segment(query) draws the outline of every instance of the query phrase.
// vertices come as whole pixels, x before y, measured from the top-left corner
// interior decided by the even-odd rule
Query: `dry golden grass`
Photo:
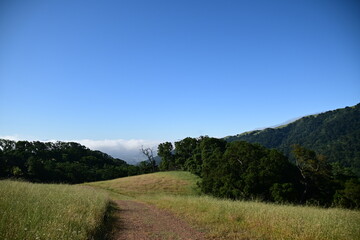
[[[0,184],[0,239],[5,240],[29,240],[54,239],[79,240],[94,239],[101,229],[109,202],[108,196],[105,192],[83,187],[57,184],[32,184],[32,183],[3,180]]]
[[[200,179],[188,172],[183,172],[175,171],[173,172],[161,172],[155,173],[116,179],[107,181],[101,181],[97,182],[85,183],[85,185],[102,188],[121,195],[129,197],[135,197],[141,195],[156,195],[160,194],[181,195],[191,195],[200,193],[199,189],[196,182]]]
[[[110,190],[115,198],[122,198],[126,196],[136,200],[146,202],[171,211],[200,228],[205,229],[208,233],[208,237],[212,239],[266,239],[273,240],[277,239],[314,240],[325,240],[360,239],[360,212],[342,209],[327,209],[312,207],[269,204],[258,202],[253,202],[222,200],[206,196],[200,196],[196,183],[199,179],[190,173],[184,172],[160,172],[162,173],[149,174],[108,181],[89,183],[89,185]]]
[[[296,206],[269,204],[258,202],[253,202],[221,200],[206,196],[153,196],[151,197],[143,197],[142,200],[173,212],[202,228],[208,229],[208,236],[213,239],[269,239],[273,240],[277,239],[320,240],[360,239],[360,212],[356,211],[341,209],[326,209],[314,207]]]

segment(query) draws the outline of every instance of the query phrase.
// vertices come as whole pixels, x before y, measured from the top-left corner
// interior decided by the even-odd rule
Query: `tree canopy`
[[[13,141],[0,139],[0,178],[8,178],[15,177],[37,182],[55,182],[78,183],[89,181],[94,181],[110,179],[138,174],[139,172],[139,167],[131,165],[120,159],[114,158],[102,152],[90,150],[84,146],[74,142],[44,142],[36,141],[32,142],[26,141]]]
[[[175,150],[170,142],[159,144],[158,153],[162,157],[161,170],[181,169],[189,171],[201,177],[199,184],[203,193],[222,198],[241,199],[256,199],[275,202],[284,202],[300,204],[315,204],[325,206],[342,206],[352,208],[359,208],[360,196],[360,184],[358,179],[349,168],[344,167],[338,163],[329,163],[324,155],[318,154],[311,150],[298,145],[293,146],[292,151],[294,162],[289,161],[287,157],[277,149],[269,149],[263,146],[243,141],[228,142],[223,139],[213,138],[205,136],[197,138],[186,138],[175,143]]]

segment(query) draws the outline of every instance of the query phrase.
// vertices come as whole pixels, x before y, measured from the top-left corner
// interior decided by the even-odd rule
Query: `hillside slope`
[[[244,133],[233,136],[229,136],[224,139],[230,142],[240,140],[254,143],[258,143],[269,148],[275,148],[283,152],[289,156],[291,151],[292,144],[299,144],[326,156],[330,162],[339,162],[347,167],[351,167],[358,176],[360,176],[360,103],[355,106],[339,109],[315,115],[306,116],[289,124],[274,128],[269,128],[262,130],[258,130]]]
[[[85,183],[85,185],[91,186],[107,190],[112,192],[123,196],[132,198],[141,195],[167,194],[174,195],[196,195],[200,193],[200,190],[196,182],[200,180],[200,178],[188,172],[182,171],[173,171],[171,172],[160,172],[127,177],[104,181]]]

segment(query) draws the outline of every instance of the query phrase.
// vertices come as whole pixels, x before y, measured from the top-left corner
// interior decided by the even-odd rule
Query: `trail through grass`
[[[356,211],[341,209],[326,209],[313,207],[280,205],[257,202],[253,202],[221,200],[206,196],[161,196],[153,197],[143,197],[142,200],[162,208],[167,209],[185,218],[192,223],[202,227],[207,228],[209,232],[208,236],[215,239],[298,239],[305,240],[360,239],[360,212]]]
[[[102,226],[104,218],[109,202],[108,196],[104,191],[100,191],[85,187],[55,184],[32,184],[32,183],[3,180],[0,184],[0,239],[5,240],[25,240],[57,239],[79,240],[94,239]]]
[[[36,239],[72,239],[77,240],[94,239],[101,228],[109,202],[107,195],[102,189],[107,190],[114,199],[130,199],[145,202],[170,211],[194,225],[199,229],[204,229],[210,239],[276,239],[321,240],[360,239],[360,211],[340,209],[328,209],[312,207],[269,204],[258,202],[253,202],[222,200],[206,196],[202,196],[196,183],[200,179],[187,172],[162,172],[157,173],[84,184],[99,188],[95,189],[84,186],[79,186],[44,184],[34,184],[4,180],[0,182],[0,239],[9,240]]]
[[[312,207],[269,204],[258,202],[253,202],[222,200],[206,196],[200,196],[196,182],[200,179],[187,172],[163,172],[118,179],[108,181],[89,183],[89,185],[109,190],[114,198],[127,199],[134,199],[138,201],[146,202],[171,211],[189,222],[206,231],[210,239],[270,239],[325,240],[360,239],[360,212],[343,209],[328,209]]]

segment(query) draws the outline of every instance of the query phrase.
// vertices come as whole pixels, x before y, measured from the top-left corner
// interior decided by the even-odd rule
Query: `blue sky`
[[[104,141],[147,143],[178,140],[188,136],[195,137],[202,135],[222,137],[258,128],[276,125],[296,117],[354,105],[360,102],[360,5],[358,1],[345,0],[331,1],[176,1],[122,1],[36,0],[32,1],[4,0],[0,2],[0,135],[21,139],[48,140],[84,140],[104,143]]]

